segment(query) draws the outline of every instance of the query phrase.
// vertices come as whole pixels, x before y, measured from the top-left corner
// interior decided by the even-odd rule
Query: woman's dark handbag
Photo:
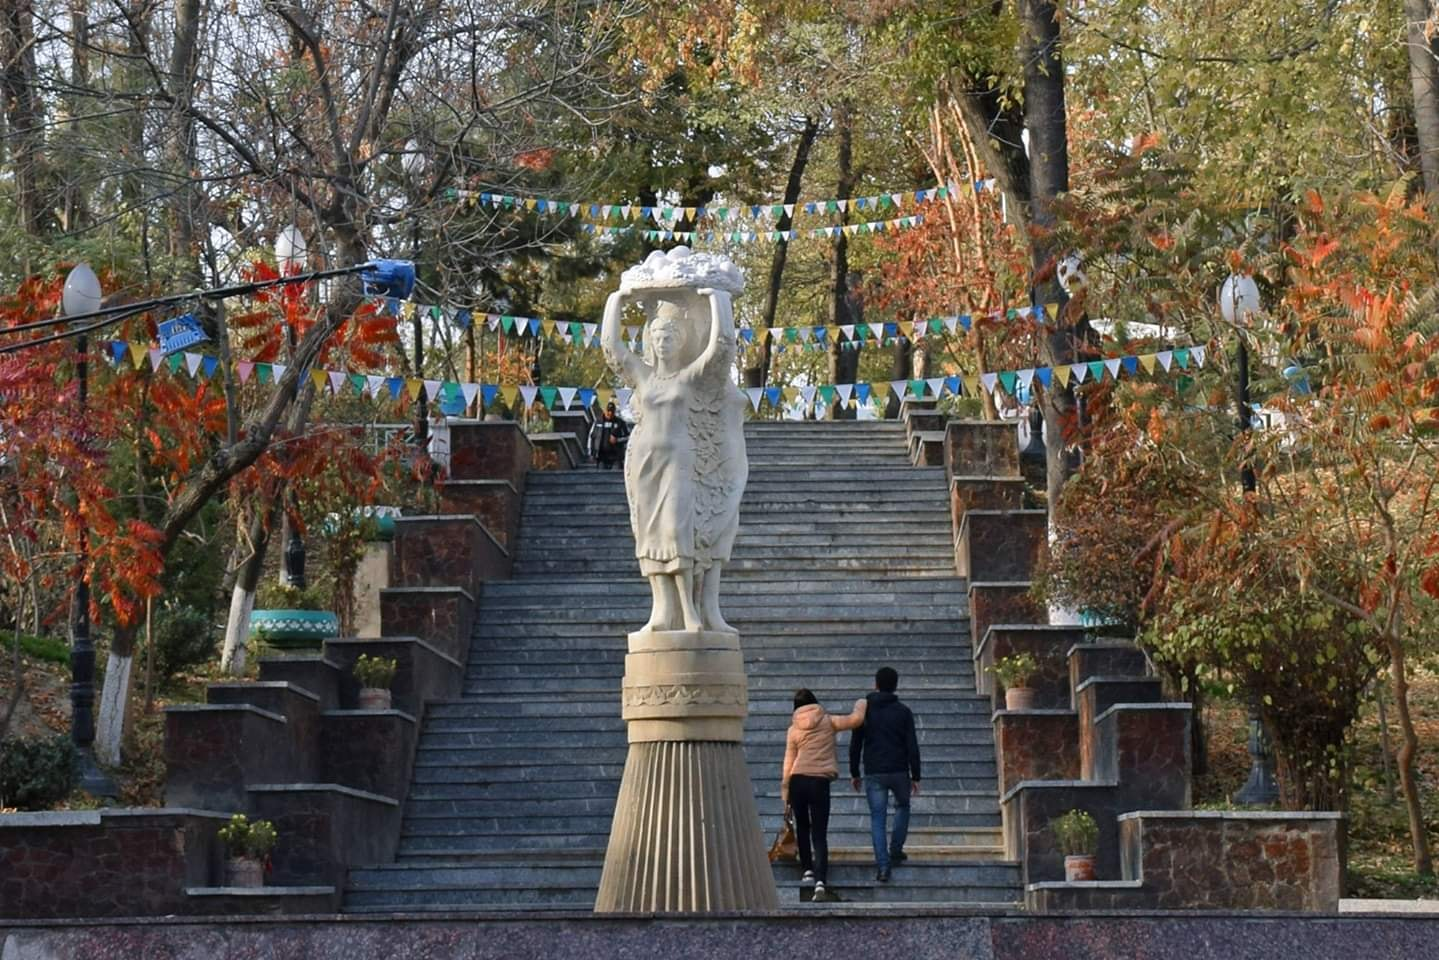
[[[789,861],[798,861],[798,849],[791,809],[785,808],[784,821],[768,853],[770,862]]]

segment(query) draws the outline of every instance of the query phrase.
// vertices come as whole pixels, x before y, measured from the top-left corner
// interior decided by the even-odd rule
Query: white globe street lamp
[[[1259,290],[1252,276],[1232,274],[1224,282],[1219,292],[1218,301],[1221,313],[1227,323],[1233,324],[1237,323],[1244,324],[1249,322],[1249,318],[1259,313],[1261,309]]]
[[[304,236],[296,225],[288,224],[278,232],[275,243],[276,260],[283,276],[297,274],[306,262],[308,250]]]
[[[72,269],[65,280],[62,295],[62,308],[65,316],[78,316],[92,313],[100,309],[102,298],[100,283],[93,269],[87,264],[82,263]]]

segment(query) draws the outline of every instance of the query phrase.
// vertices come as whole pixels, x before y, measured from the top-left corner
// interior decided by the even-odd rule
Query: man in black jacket
[[[896,696],[898,674],[892,667],[884,667],[877,671],[875,682],[876,690],[867,695],[867,709],[864,724],[852,734],[849,753],[852,788],[858,793],[861,783],[861,759],[863,763],[864,782],[871,815],[872,840],[879,882],[888,882],[891,877],[891,866],[908,859],[903,850],[909,823],[911,794],[919,794],[921,777],[920,756],[913,714]],[[893,834],[887,839],[887,808],[890,793],[894,796],[896,812]]]

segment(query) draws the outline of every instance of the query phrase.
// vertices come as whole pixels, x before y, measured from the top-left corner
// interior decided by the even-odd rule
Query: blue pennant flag
[[[1122,367],[1127,374],[1134,375],[1138,369],[1138,357],[1132,355],[1123,357],[1121,361]]]
[[[1050,388],[1052,381],[1052,368],[1047,367],[1040,367],[1035,369],[1035,378],[1046,388]]]
[[[485,406],[489,406],[493,404],[497,398],[500,392],[499,386],[494,384],[483,384],[481,390],[481,395],[482,401]]]
[[[116,340],[110,342],[110,349],[113,359],[113,363],[118,366],[124,361],[129,352],[128,344],[124,341]]]
[[[868,403],[871,392],[871,386],[867,383],[860,383],[855,385],[855,395],[860,403]]]
[[[772,406],[778,407],[781,401],[782,393],[781,388],[776,386],[766,387],[765,394],[766,398]]]
[[[748,343],[754,343],[754,333],[752,329],[748,328],[741,329],[739,334],[741,339]]]
[[[962,392],[962,385],[961,378],[957,375],[952,375],[945,378],[945,385],[952,395],[959,396]]]
[[[215,374],[220,363],[216,357],[207,355],[202,359],[202,369],[206,378],[212,378]]]
[[[586,409],[593,405],[597,395],[596,391],[591,388],[581,388],[578,392],[578,396],[582,409]]]
[[[960,315],[958,319],[961,327],[967,332],[971,331],[972,327],[972,319],[970,315],[964,314],[966,315]]]
[[[398,399],[404,387],[404,382],[402,378],[396,377],[391,377],[386,379],[386,385],[390,393],[392,399]]]
[[[472,314],[470,310],[466,308],[457,308],[454,314],[454,322],[463,328],[468,329],[472,324]]]
[[[898,335],[898,323],[886,322],[883,325],[883,334],[888,337],[893,337]]]

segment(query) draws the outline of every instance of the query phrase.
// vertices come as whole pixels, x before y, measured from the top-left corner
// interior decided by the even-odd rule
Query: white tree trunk
[[[103,686],[98,708],[94,747],[96,758],[100,763],[109,766],[118,766],[121,761],[121,749],[123,744],[133,662],[133,655],[121,656],[111,653],[108,657]]]
[[[238,581],[232,592],[232,598],[222,651],[221,670],[232,675],[239,675],[244,672],[246,665],[246,640],[248,635],[251,614],[255,599],[255,592],[246,589]]]

